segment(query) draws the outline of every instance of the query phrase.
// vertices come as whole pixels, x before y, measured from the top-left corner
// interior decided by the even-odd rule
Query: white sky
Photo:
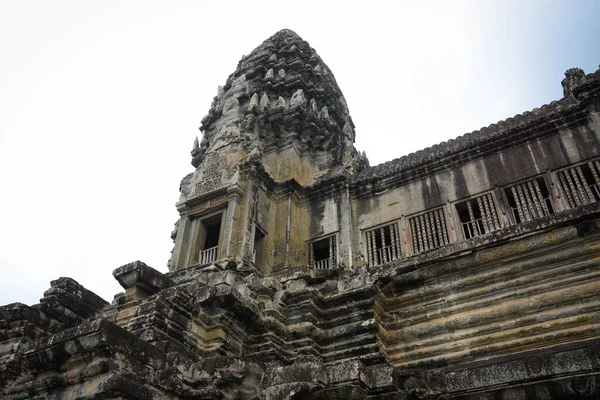
[[[374,165],[479,128],[562,97],[561,81],[565,70],[576,65],[591,73],[600,63],[599,2],[591,1],[444,1],[440,2],[212,1],[0,1],[0,305],[11,302],[37,303],[52,279],[68,275],[109,301],[121,289],[110,273],[117,267],[138,259],[165,273],[172,244],[170,233],[177,216],[175,208],[180,178],[192,171],[190,151],[202,117],[207,113],[213,97],[242,57],[281,28],[292,29],[311,44],[334,73],[348,103],[357,130],[357,149],[365,151]]]

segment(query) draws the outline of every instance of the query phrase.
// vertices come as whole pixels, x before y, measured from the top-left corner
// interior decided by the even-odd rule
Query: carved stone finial
[[[257,93],[254,93],[253,96],[252,96],[248,106],[248,110],[253,111],[258,109],[259,103],[259,99]]]
[[[195,151],[199,149],[199,142],[198,137],[195,137],[193,145],[193,151]]]
[[[572,96],[576,98],[574,91],[578,85],[582,82],[585,77],[585,74],[583,70],[579,68],[570,68],[565,73],[565,79],[561,82],[563,87],[564,97]]]
[[[293,108],[306,105],[306,99],[304,95],[304,91],[302,89],[298,89],[292,96],[290,102],[290,107]]]
[[[329,115],[327,106],[324,106],[319,113],[319,118],[324,120],[328,120],[329,119]]]
[[[273,80],[274,78],[274,72],[272,68],[270,69],[269,69],[265,75],[265,80]]]
[[[265,110],[269,108],[269,99],[266,93],[263,93],[260,100],[260,107],[259,107],[261,111]]]
[[[318,111],[315,99],[314,98],[310,100],[309,105],[309,113],[315,116],[316,118],[318,115]]]
[[[280,96],[278,98],[276,107],[279,109],[285,109],[287,108],[287,104],[284,98]]]

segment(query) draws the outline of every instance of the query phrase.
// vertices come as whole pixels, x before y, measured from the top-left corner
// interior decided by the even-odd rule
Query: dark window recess
[[[509,187],[504,189],[504,193],[506,197],[511,210],[512,217],[517,224],[528,221],[555,213],[555,209],[547,186],[542,176],[529,181]]]
[[[560,185],[571,208],[595,202],[600,200],[600,161],[596,160],[584,164],[556,172]]]
[[[261,229],[255,228],[253,249],[252,260],[255,265],[263,265],[265,260],[265,234]]]
[[[336,253],[335,236],[330,236],[330,237],[313,242],[309,244],[310,260],[310,264],[316,269],[325,269],[334,268],[336,265]]]
[[[210,263],[216,261],[218,253],[219,240],[222,214],[218,214],[211,217],[206,218],[200,221],[200,227],[199,238],[201,245],[198,260],[200,264]]]
[[[489,193],[478,197],[461,202],[456,204],[457,213],[458,213],[464,238],[469,239],[500,228],[500,224],[495,204],[492,195]]]
[[[386,263],[400,258],[400,237],[397,225],[396,223],[368,231],[365,233],[367,245],[367,252],[368,264],[372,266]]]

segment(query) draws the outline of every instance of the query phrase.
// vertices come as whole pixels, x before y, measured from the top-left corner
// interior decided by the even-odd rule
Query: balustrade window
[[[219,213],[210,217],[198,220],[199,223],[198,228],[198,241],[199,245],[198,260],[198,264],[204,264],[211,263],[217,260],[221,225],[222,213]]]
[[[459,217],[464,238],[469,239],[500,228],[500,224],[495,204],[491,192],[475,198],[464,201],[456,204],[456,208]]]
[[[334,235],[309,243],[310,265],[316,269],[328,269],[337,267],[336,250],[336,236]]]
[[[547,186],[542,176],[534,179],[503,189],[510,207],[513,218],[517,224],[555,213],[555,209]]]
[[[445,214],[443,208],[439,208],[423,214],[409,218],[408,222],[410,229],[414,254],[418,253],[436,248],[449,243],[449,239],[445,222]]]
[[[394,223],[389,225],[374,229],[365,232],[367,247],[367,252],[368,264],[371,266],[383,264],[400,258],[400,236],[398,227],[396,223]]]
[[[600,200],[600,161],[595,160],[578,166],[565,169],[557,172],[557,176],[568,203],[571,208],[595,202]]]

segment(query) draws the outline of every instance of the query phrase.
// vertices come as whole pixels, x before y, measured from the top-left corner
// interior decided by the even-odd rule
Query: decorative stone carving
[[[565,72],[565,78],[562,82],[564,92],[564,96],[567,97],[571,96],[575,96],[575,90],[580,83],[584,80],[585,74],[583,70],[579,68],[571,68]]]
[[[221,208],[225,207],[228,202],[228,198],[226,194],[218,196],[209,198],[209,199],[198,204],[190,207],[187,210],[187,215],[193,216],[201,213],[208,209]]]

